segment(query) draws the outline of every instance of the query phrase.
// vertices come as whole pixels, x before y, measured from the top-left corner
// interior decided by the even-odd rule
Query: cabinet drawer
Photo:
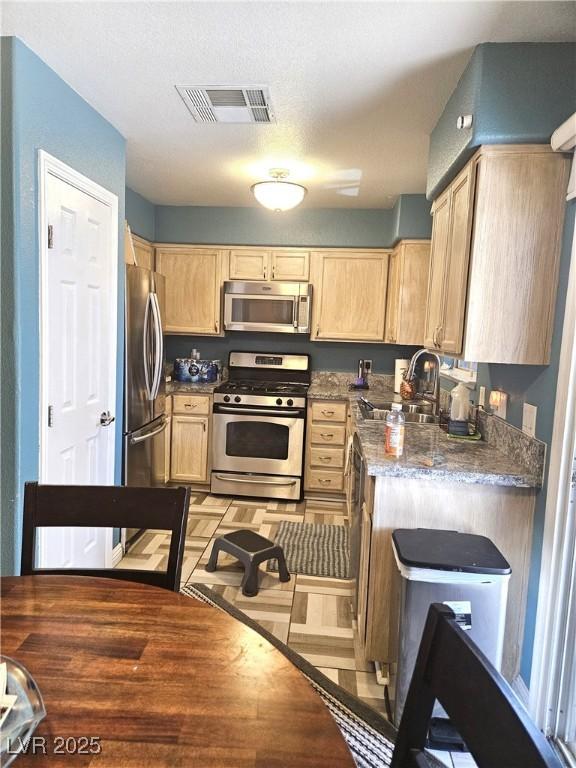
[[[343,473],[339,472],[323,471],[319,469],[310,469],[307,474],[307,487],[311,490],[338,491],[342,491],[344,486],[344,478]]]
[[[210,397],[207,395],[173,395],[173,412],[179,414],[202,415],[209,415],[210,411]]]
[[[339,446],[345,446],[346,429],[345,426],[329,425],[312,425],[310,428],[310,440],[312,444]]]
[[[313,402],[311,407],[312,419],[315,422],[320,422],[325,421],[345,423],[347,410],[347,404],[343,402],[329,401],[321,401],[317,402]]]
[[[344,466],[344,448],[339,448],[310,447],[310,466],[315,467],[331,468],[342,469]]]

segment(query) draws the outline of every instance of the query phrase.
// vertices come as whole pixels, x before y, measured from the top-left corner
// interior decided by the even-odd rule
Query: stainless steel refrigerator
[[[152,486],[164,484],[165,445],[167,421],[165,413],[166,396],[165,391],[164,361],[163,316],[165,289],[165,279],[162,275],[142,267],[126,265],[125,342],[124,460],[124,484],[131,486]]]

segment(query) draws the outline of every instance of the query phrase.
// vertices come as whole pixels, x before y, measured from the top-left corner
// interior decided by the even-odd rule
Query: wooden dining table
[[[1,652],[24,665],[33,676],[43,696],[47,714],[36,731],[40,747],[16,758],[16,766],[95,766],[105,768],[161,766],[199,768],[353,768],[354,762],[341,734],[319,695],[291,662],[259,634],[223,612],[192,598],[151,586],[116,580],[87,577],[41,576],[1,578]],[[59,754],[64,740],[67,753]]]

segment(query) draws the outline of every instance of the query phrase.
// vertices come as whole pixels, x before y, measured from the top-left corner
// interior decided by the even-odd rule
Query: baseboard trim
[[[112,567],[115,568],[121,560],[123,556],[123,548],[121,543],[119,543],[113,548],[112,555]]]

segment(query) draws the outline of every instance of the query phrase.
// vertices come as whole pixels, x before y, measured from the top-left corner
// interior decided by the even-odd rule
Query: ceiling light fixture
[[[259,182],[251,186],[251,190],[258,202],[263,206],[271,210],[278,212],[290,210],[299,205],[302,201],[307,192],[306,187],[292,182],[284,181],[289,175],[289,171],[285,169],[274,168],[269,171],[270,177],[275,180]]]

